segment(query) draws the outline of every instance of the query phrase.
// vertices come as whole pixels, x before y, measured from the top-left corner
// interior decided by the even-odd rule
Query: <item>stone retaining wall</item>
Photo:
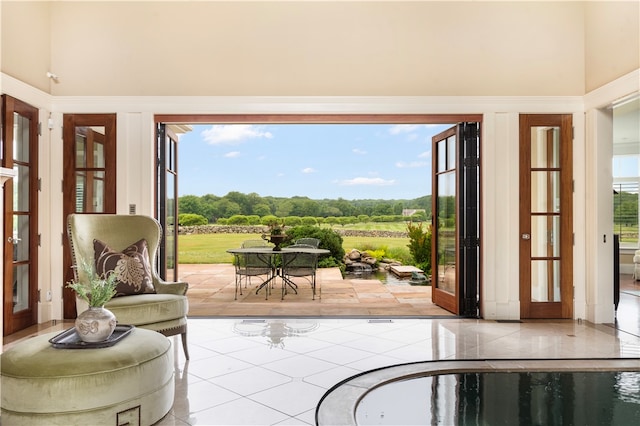
[[[224,233],[243,234],[260,234],[268,232],[268,227],[264,226],[250,226],[228,225],[200,225],[198,226],[180,226],[178,231],[179,235],[200,234]],[[359,237],[357,236],[368,237],[386,237],[388,238],[395,237],[401,238],[408,237],[407,232],[375,230],[354,230],[335,228],[333,229],[341,236]]]

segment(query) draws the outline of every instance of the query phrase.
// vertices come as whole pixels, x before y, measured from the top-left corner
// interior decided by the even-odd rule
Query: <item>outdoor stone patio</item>
[[[317,292],[316,299],[312,300],[311,285],[303,278],[296,278],[298,293],[288,292],[282,301],[281,296],[281,281],[278,279],[267,301],[263,288],[257,295],[255,291],[261,280],[254,278],[249,289],[243,289],[243,295],[234,300],[235,286],[235,272],[232,264],[181,264],[178,271],[180,279],[189,283],[189,317],[288,316],[302,317],[309,316],[316,317],[347,316],[359,317],[384,316],[403,317],[452,316],[452,314],[431,302],[431,286],[387,285],[375,279],[343,279],[338,268],[319,269],[317,273]]]

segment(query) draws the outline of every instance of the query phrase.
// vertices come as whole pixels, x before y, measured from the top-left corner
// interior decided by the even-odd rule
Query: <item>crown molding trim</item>
[[[52,96],[45,92],[4,73],[0,73],[0,89],[2,94],[7,94],[40,109],[51,110]]]
[[[614,104],[622,102],[626,99],[637,97],[640,93],[640,68],[639,68],[586,94],[584,97],[585,110],[610,107]]]
[[[195,97],[191,96],[159,97],[142,97],[66,96],[53,98],[52,107],[55,112],[149,112],[155,114],[352,114],[474,114],[490,112],[555,113],[571,113],[584,111],[583,98],[578,96],[489,97],[305,97]]]

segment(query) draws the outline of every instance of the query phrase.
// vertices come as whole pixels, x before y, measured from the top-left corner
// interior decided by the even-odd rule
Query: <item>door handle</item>
[[[522,239],[525,240],[529,240],[531,239],[531,235],[528,233],[523,233],[521,236]]]
[[[19,238],[8,237],[7,241],[10,243],[17,243],[22,240]]]

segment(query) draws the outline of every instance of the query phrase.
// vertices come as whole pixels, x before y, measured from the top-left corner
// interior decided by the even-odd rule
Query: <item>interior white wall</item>
[[[608,1],[585,1],[585,82],[586,94],[612,81],[616,77],[622,76],[638,68],[640,61],[640,2],[636,0],[628,1],[606,0]]]
[[[487,319],[520,319],[519,288],[519,208],[518,203],[519,185],[519,114],[515,112],[501,113],[486,113],[483,118],[483,131],[481,164],[482,182],[482,232],[481,236],[482,258],[482,316]]]
[[[573,152],[573,169],[574,181],[573,204],[573,227],[574,231],[573,266],[574,304],[573,310],[575,319],[588,319],[586,308],[585,290],[586,276],[588,275],[586,257],[586,251],[589,245],[588,241],[593,245],[593,241],[587,239],[586,232],[587,227],[586,213],[593,206],[588,204],[586,198],[588,185],[585,177],[591,172],[586,160],[585,123],[585,116],[583,112],[573,114],[572,120],[574,129]]]
[[[591,226],[587,227],[585,234],[586,240],[593,242],[587,246],[586,257],[586,265],[590,265],[591,272],[587,275],[585,290],[587,317],[592,322],[612,322],[614,310],[613,299],[613,230],[611,226],[613,222],[612,203],[612,137],[613,123],[611,110],[591,109],[586,115],[588,149],[586,158],[588,173],[585,180],[587,187],[587,202],[592,208],[587,211],[586,220]]]
[[[544,2],[356,1],[259,1],[249,2],[194,1],[80,2],[54,2],[51,7],[51,69],[61,77],[59,83],[52,86],[51,93],[58,96],[87,95],[205,95],[209,96],[302,95],[352,96],[365,95],[395,96],[412,95],[584,95],[584,4],[580,2]],[[9,10],[20,8],[12,4]]]

